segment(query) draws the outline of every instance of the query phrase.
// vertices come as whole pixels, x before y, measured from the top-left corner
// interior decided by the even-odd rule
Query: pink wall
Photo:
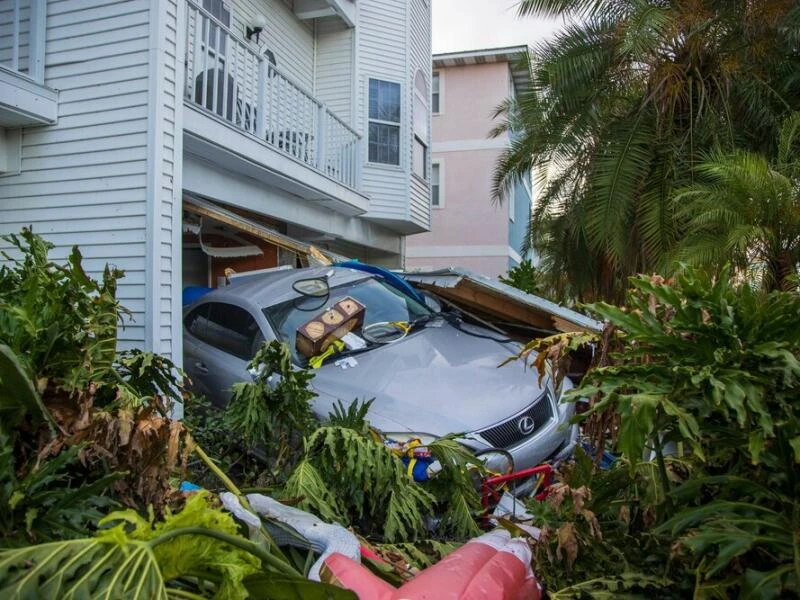
[[[431,210],[431,231],[406,237],[407,255],[405,263],[407,268],[424,267],[461,266],[493,277],[508,271],[508,253],[485,257],[487,246],[507,248],[509,233],[508,206],[493,204],[491,191],[494,166],[502,150],[498,148],[485,149],[488,134],[495,124],[491,118],[494,108],[507,97],[509,90],[509,71],[507,62],[439,69],[442,85],[441,114],[432,117],[433,161],[442,160],[444,207]],[[443,143],[461,145],[460,149],[436,150]],[[448,251],[446,247],[457,247],[450,256],[437,256]],[[471,256],[469,246],[483,246]],[[415,256],[429,251],[433,246],[436,250],[427,256]],[[481,143],[485,148],[476,148]]]
[[[442,102],[440,108],[443,113],[432,117],[432,134],[434,143],[443,141],[473,139],[485,140],[496,122],[490,118],[494,110],[509,94],[509,68],[507,62],[464,66],[439,69],[440,80],[444,82]]]

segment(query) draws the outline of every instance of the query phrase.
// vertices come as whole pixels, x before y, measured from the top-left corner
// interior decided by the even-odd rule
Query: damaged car
[[[558,390],[548,376],[542,380],[523,361],[513,361],[500,368],[501,363],[519,352],[519,343],[455,310],[444,310],[436,298],[389,271],[356,263],[245,274],[232,278],[229,285],[204,294],[184,309],[184,367],[197,391],[222,408],[229,401],[233,384],[250,378],[246,366],[264,341],[275,340],[288,344],[296,367],[313,369],[314,413],[323,421],[338,402],[373,399],[367,416],[372,426],[394,440],[420,439],[422,443],[450,434],[459,434],[459,441],[484,458],[489,469],[500,473],[529,467],[570,454],[578,435],[577,426],[568,425],[575,405],[560,402],[560,395],[572,386],[566,378]]]

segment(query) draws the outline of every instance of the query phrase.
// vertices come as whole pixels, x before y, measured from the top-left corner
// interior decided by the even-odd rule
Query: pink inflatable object
[[[354,591],[361,600],[540,600],[541,592],[530,567],[531,551],[526,542],[521,538],[512,539],[507,531],[498,529],[470,541],[433,566],[420,572],[415,578],[405,583],[399,588],[395,588],[373,574],[363,566],[340,554],[333,554],[325,560],[323,579]]]

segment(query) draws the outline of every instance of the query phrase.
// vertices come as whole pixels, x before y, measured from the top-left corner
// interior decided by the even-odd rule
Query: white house
[[[251,268],[295,261],[307,243],[346,256],[392,265],[401,265],[405,235],[430,229],[430,0],[0,0],[0,233],[12,233],[27,225],[56,244],[55,257],[64,257],[74,243],[80,245],[87,267],[97,275],[107,262],[125,270],[118,295],[136,318],[120,335],[123,342],[181,359],[181,292],[186,284],[213,285],[224,268]]]

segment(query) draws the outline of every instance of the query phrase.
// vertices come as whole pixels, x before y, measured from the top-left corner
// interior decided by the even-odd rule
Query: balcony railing
[[[318,100],[287,76],[266,56],[259,55],[208,12],[189,0],[187,16],[185,94],[187,99],[220,117],[238,129],[264,140],[271,146],[351,188],[357,188],[360,142],[360,136]]]
[[[46,0],[12,0],[0,3],[0,66],[25,76],[39,84],[44,84],[45,31],[46,23]]]

